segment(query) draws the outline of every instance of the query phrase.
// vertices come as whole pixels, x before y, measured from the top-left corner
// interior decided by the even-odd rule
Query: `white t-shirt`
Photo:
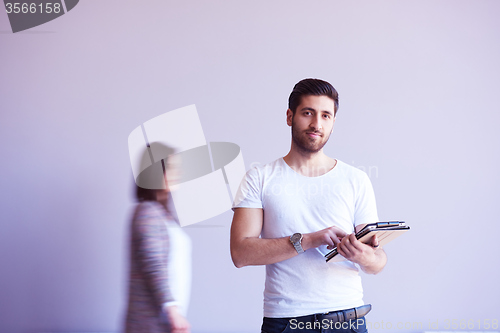
[[[261,234],[261,238],[273,238],[288,237],[297,232],[304,233],[314,232],[332,226],[337,226],[349,234],[354,232],[355,225],[378,222],[374,192],[368,176],[362,171],[339,161],[333,169],[318,177],[308,177],[298,174],[281,158],[271,163],[248,171],[235,197],[233,208],[262,208],[264,212],[263,228]],[[266,278],[264,296],[264,316],[274,318],[299,316],[351,308],[363,305],[363,291],[357,265],[349,261],[333,262],[326,263],[324,256],[329,251],[325,246],[310,250],[287,260],[266,266]]]

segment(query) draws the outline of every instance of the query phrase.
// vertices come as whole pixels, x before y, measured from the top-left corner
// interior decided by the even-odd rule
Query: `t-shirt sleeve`
[[[242,180],[234,198],[233,205],[232,209],[239,208],[263,208],[261,192],[262,192],[262,183],[260,173],[257,168],[252,168],[247,172],[245,176]]]
[[[354,221],[354,225],[357,226],[363,224],[373,223],[378,222],[378,216],[377,212],[375,196],[373,188],[370,179],[366,173],[362,172],[359,180],[359,184],[356,197],[355,204]]]

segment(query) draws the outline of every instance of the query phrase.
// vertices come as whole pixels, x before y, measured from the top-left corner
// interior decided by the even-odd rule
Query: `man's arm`
[[[230,242],[231,254],[234,265],[239,268],[250,265],[264,265],[276,263],[293,257],[298,254],[292,244],[290,243],[289,236],[272,239],[264,239],[260,238],[263,225],[263,209],[257,208],[235,208],[231,229],[231,238]],[[304,251],[311,248],[315,248],[321,245],[328,245],[330,249],[338,244],[345,233],[339,229],[334,227],[330,227],[313,233],[303,234],[302,245]]]
[[[363,243],[356,239],[355,233],[352,234],[343,238],[339,245],[337,247],[338,253],[340,254],[349,260],[360,265],[361,269],[368,274],[377,274],[384,268],[387,262],[387,257],[385,252],[382,248],[378,248],[379,243],[376,235],[372,239],[371,245]],[[360,225],[356,227],[356,232],[360,230],[365,225]]]

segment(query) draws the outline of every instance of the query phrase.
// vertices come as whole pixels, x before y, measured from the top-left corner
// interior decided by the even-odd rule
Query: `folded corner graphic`
[[[232,201],[245,174],[245,167],[240,147],[234,143],[226,142],[211,142],[207,144],[195,105],[192,105],[168,112],[147,121],[133,130],[128,137],[129,156],[134,177],[137,186],[147,189],[168,189],[170,192],[181,227],[200,222],[220,214],[230,209],[232,205]],[[184,130],[189,127],[189,131]]]
[[[4,0],[5,9],[7,13],[13,33],[32,28],[48,22],[61,16],[73,9],[78,4],[79,0],[32,0],[24,2],[12,0]]]

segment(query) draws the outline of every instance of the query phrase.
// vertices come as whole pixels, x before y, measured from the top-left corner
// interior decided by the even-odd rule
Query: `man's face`
[[[303,96],[300,105],[296,108],[295,116],[289,108],[287,111],[287,124],[292,127],[292,139],[295,146],[300,150],[307,153],[315,153],[321,150],[328,140],[332,131],[335,122],[334,111],[334,101],[330,98],[326,96],[316,96],[310,95],[308,96]]]

